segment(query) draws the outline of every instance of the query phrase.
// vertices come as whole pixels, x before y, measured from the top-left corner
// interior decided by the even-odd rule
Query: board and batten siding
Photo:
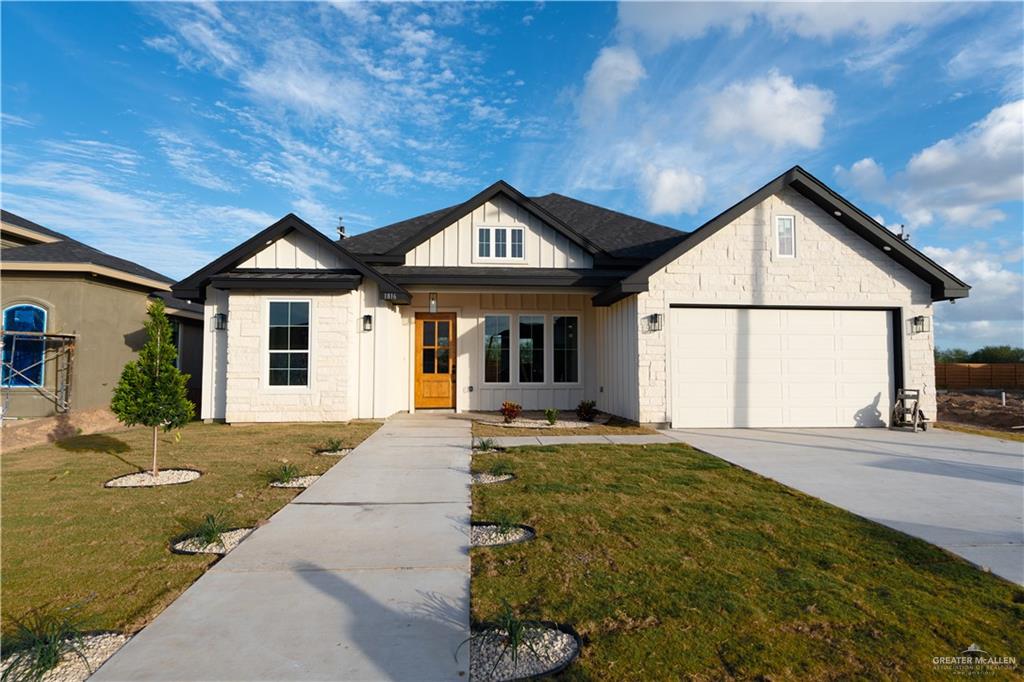
[[[932,331],[910,335],[906,327],[912,316],[933,316],[930,286],[799,193],[787,188],[763,201],[650,277],[648,291],[638,294],[637,323],[650,314],[661,313],[666,323],[663,332],[638,332],[640,422],[669,423],[672,412],[669,375],[671,349],[666,342],[667,336],[686,333],[686,329],[673,329],[670,304],[810,306],[831,308],[876,307],[899,309],[900,314],[905,386],[922,390],[923,409],[930,418],[935,417],[935,387]],[[796,257],[780,257],[775,250],[775,216],[795,217]]]
[[[405,254],[405,265],[413,266],[508,267],[580,268],[593,268],[593,258],[581,247],[516,203],[505,197],[495,197]],[[509,260],[479,261],[475,259],[477,230],[479,226],[498,227],[524,227],[524,259],[520,261]]]
[[[637,422],[640,416],[639,410],[638,374],[640,369],[637,352],[638,344],[637,297],[631,296],[608,307],[594,308],[594,319],[593,332],[596,350],[595,362],[597,393],[592,399],[596,400],[600,410]]]
[[[239,265],[240,268],[282,269],[331,269],[344,267],[338,255],[329,245],[317,242],[294,232],[290,232],[272,243],[262,250]]]

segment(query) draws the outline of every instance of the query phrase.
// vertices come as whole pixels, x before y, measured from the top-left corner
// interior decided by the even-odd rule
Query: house
[[[688,234],[558,194],[530,197],[499,181],[464,202],[336,242],[290,214],[172,287],[175,296],[204,303],[203,418],[231,422],[333,420],[386,417],[398,412],[430,409],[495,410],[507,399],[531,408],[573,409],[583,399],[595,400],[600,409],[637,422],[685,427],[817,427],[885,424],[896,388],[922,388],[926,413],[935,414],[932,303],[966,297],[970,287],[797,166]]]
[[[124,365],[135,357],[145,340],[144,324],[149,300],[159,298],[165,302],[179,350],[179,369],[194,376],[190,381],[190,398],[199,404],[202,361],[202,307],[170,296],[171,279],[135,263],[111,255],[5,210],[0,213],[0,306],[3,316],[3,364],[0,388],[4,420],[50,416],[67,412],[90,413],[106,410]]]

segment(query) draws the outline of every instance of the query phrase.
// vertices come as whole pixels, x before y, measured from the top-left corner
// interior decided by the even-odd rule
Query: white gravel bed
[[[471,546],[492,546],[509,544],[533,539],[534,533],[527,529],[515,526],[506,531],[502,531],[497,525],[471,525]]]
[[[220,541],[205,545],[197,538],[189,538],[176,543],[172,546],[176,551],[193,554],[203,553],[220,554],[226,554],[236,547],[244,538],[254,530],[253,528],[241,528],[222,533]]]
[[[348,454],[353,450],[350,448],[343,449],[330,451],[319,451],[314,454],[320,456],[324,456],[341,457]]]
[[[306,488],[321,477],[318,475],[309,475],[294,478],[287,482],[274,482],[270,483],[270,487],[281,488]]]
[[[201,474],[197,471],[186,469],[165,469],[160,471],[155,478],[150,471],[130,474],[113,479],[105,483],[105,487],[112,488],[151,487],[186,483],[198,479]]]
[[[472,474],[472,483],[477,484],[491,484],[504,482],[512,480],[516,477],[512,474],[494,475],[484,472],[486,473],[476,473]]]
[[[550,424],[546,419],[524,418],[519,418],[509,424],[502,421],[484,422],[495,426],[509,428],[542,429],[573,429],[588,428],[595,425],[601,425],[608,421],[608,417],[599,417],[590,422],[579,420],[558,419],[555,424]]]
[[[524,643],[519,646],[515,667],[512,658],[512,650],[505,648],[502,631],[490,631],[494,635],[473,638],[470,643],[470,680],[499,682],[539,676],[557,669],[571,661],[578,654],[578,644],[573,636],[553,628],[538,626],[529,630],[527,636],[529,644]]]
[[[73,652],[66,653],[57,666],[49,671],[41,678],[42,682],[81,682],[85,680],[94,672],[124,644],[128,641],[129,636],[115,633],[84,636],[79,644],[80,652],[85,655],[85,662],[80,656]],[[6,671],[9,662],[5,662],[0,669]],[[11,678],[18,679],[18,675],[14,674]]]

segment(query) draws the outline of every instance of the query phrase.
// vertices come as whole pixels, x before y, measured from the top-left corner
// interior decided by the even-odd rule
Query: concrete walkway
[[[1024,443],[935,429],[924,432],[852,429],[694,429],[665,431],[668,435],[740,466],[882,524],[933,543],[1020,585],[1024,580]]]
[[[468,644],[454,657],[456,649],[469,635],[469,527],[471,422],[438,416],[402,415],[392,419],[212,568],[99,670],[92,680],[464,680],[468,678]]]

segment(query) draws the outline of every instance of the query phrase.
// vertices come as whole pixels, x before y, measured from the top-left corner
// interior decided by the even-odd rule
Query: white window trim
[[[48,310],[38,304],[26,302],[20,303],[12,303],[1,310],[0,313],[3,317],[0,320],[1,327],[6,317],[6,313],[9,309],[19,307],[25,306],[37,309],[43,312],[43,333],[46,333],[48,326]],[[25,389],[34,390],[46,386],[46,363],[45,344],[44,342],[43,360],[40,370],[40,383],[32,385],[3,385],[4,389],[18,390]]]
[[[516,338],[515,351],[515,382],[520,385],[531,387],[541,387],[549,384],[549,377],[554,375],[549,372],[550,360],[554,358],[550,348],[550,343],[553,330],[552,321],[549,315],[542,313],[520,312],[516,314],[516,325],[515,334]],[[541,381],[521,381],[519,353],[520,335],[520,324],[523,317],[529,317],[542,318],[542,336],[544,345],[543,352],[543,369]]]
[[[550,332],[551,337],[550,350],[551,362],[550,367],[551,385],[558,387],[577,387],[582,385],[583,353],[583,315],[578,312],[557,312],[550,315],[551,319]],[[577,378],[576,382],[559,382],[555,381],[554,355],[555,351],[554,344],[554,329],[556,317],[572,317],[576,318],[577,322]]]
[[[775,255],[780,258],[795,258],[797,249],[796,228],[796,219],[794,215],[777,215],[775,218]],[[792,253],[783,253],[781,247],[781,219],[789,219],[792,230],[792,242],[793,248]]]
[[[482,384],[488,387],[507,387],[513,385],[518,375],[518,362],[514,360],[516,350],[518,343],[517,327],[513,326],[514,316],[506,312],[486,312],[481,315],[481,347],[480,360]],[[509,381],[488,381],[486,370],[486,335],[486,321],[487,317],[504,317],[508,320],[509,336]]]
[[[314,377],[314,355],[313,350],[315,346],[314,327],[314,307],[312,298],[270,297],[265,300],[262,341],[262,377],[265,391],[269,393],[308,393],[313,391]],[[270,383],[270,354],[277,352],[303,352],[301,351],[271,351],[269,347],[270,323],[270,303],[282,303],[303,302],[308,304],[309,318],[309,325],[307,357],[307,383],[303,385],[274,385]]]
[[[479,225],[474,227],[473,255],[472,262],[491,263],[522,263],[526,261],[526,228],[518,225]],[[496,230],[506,230],[506,257],[498,257],[494,255],[496,247]],[[512,233],[517,230],[522,232],[523,237],[522,244],[523,248],[521,257],[512,257]],[[489,232],[489,256],[479,256],[480,233],[485,230]]]

